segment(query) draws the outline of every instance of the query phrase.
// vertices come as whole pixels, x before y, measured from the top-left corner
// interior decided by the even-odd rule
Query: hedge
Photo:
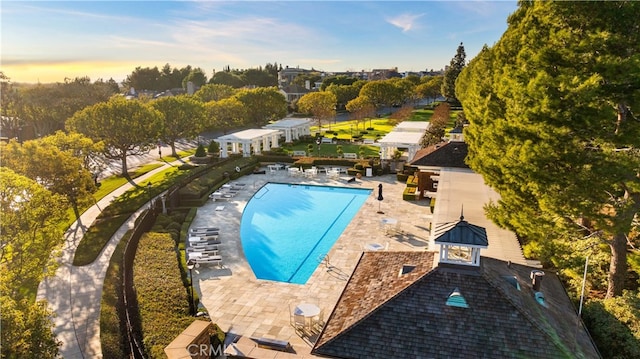
[[[144,347],[149,358],[165,358],[164,348],[174,340],[194,319],[189,314],[189,295],[182,282],[179,268],[176,264],[176,252],[174,240],[167,233],[146,233],[141,237],[134,262],[133,275],[138,302]]]
[[[406,187],[404,191],[403,192],[403,200],[412,201],[418,200],[417,199],[416,192],[417,188],[415,187]]]
[[[413,175],[409,175],[406,181],[406,185],[409,187],[417,187],[418,185],[418,177],[417,177]]]

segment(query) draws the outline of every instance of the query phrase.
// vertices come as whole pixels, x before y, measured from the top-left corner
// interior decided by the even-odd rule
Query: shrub
[[[604,358],[640,358],[640,292],[635,292],[625,291],[622,297],[590,301],[585,305],[583,319],[590,333],[600,352]]]
[[[199,144],[194,155],[197,157],[206,157],[206,152],[204,146],[201,144]]]
[[[406,183],[407,180],[409,175],[407,174],[401,173],[397,173],[397,175],[396,176],[398,181],[401,182]]]
[[[164,348],[170,343],[194,320],[189,314],[189,304],[188,291],[181,282],[176,257],[174,242],[167,234],[153,233],[146,233],[140,240],[134,263],[134,283],[136,290],[144,345],[150,358],[165,358]]]
[[[207,148],[208,153],[216,155],[219,154],[220,147],[218,143],[212,140],[209,144],[208,149]]]
[[[404,191],[403,192],[403,200],[411,201],[415,201],[417,199],[416,194],[416,188],[414,187],[406,187]]]
[[[409,187],[417,187],[418,185],[418,177],[411,175],[409,175],[406,181],[406,185]]]

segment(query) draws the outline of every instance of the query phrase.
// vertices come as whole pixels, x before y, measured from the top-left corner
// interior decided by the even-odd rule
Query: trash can
[[[372,177],[373,175],[373,171],[372,167],[367,167],[365,171],[365,176],[368,177]]]

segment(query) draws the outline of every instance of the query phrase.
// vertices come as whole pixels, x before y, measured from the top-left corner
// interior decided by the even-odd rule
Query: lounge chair
[[[212,259],[221,258],[220,254],[218,250],[211,250],[207,251],[188,251],[187,254],[188,259],[202,260],[205,259]]]
[[[196,261],[196,265],[203,264],[215,264],[219,266],[221,269],[223,266],[222,257],[220,256],[210,256],[212,257],[200,258],[195,259]]]
[[[213,233],[218,234],[220,229],[219,228],[211,227],[209,228],[194,228],[190,229],[189,233],[192,234],[196,235],[206,234],[204,235],[209,235]]]
[[[191,242],[190,241],[189,246],[195,248],[200,248],[213,245],[217,245],[221,244],[221,241],[218,239],[214,239],[216,240],[210,240],[199,242]]]
[[[186,248],[186,251],[189,252],[208,251],[214,250],[217,251],[219,250],[218,244],[209,244],[205,245],[194,245]]]
[[[220,242],[218,238],[218,236],[209,236],[203,237],[191,236],[188,238],[188,242],[193,245],[193,244],[197,243],[206,244],[219,244]]]

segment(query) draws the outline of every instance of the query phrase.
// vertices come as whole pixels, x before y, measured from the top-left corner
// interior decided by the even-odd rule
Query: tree
[[[271,74],[267,71],[260,69],[249,69],[243,72],[242,78],[244,79],[244,83],[251,86],[251,85],[259,87],[269,87],[277,85],[277,72],[276,75]]]
[[[442,86],[441,92],[448,102],[456,104],[458,103],[456,92],[455,82],[461,71],[462,71],[466,64],[465,62],[466,56],[463,44],[461,42],[457,49],[456,54],[452,59],[449,66],[445,71]]]
[[[350,112],[352,117],[356,122],[356,127],[358,127],[359,121],[364,119],[375,115],[375,107],[373,103],[370,99],[365,96],[358,96],[358,97],[350,101],[346,105],[346,109]]]
[[[187,88],[187,84],[188,82],[192,82],[196,89],[207,83],[207,78],[204,72],[201,68],[196,68],[191,70],[187,76],[182,80],[182,87],[186,89]]]
[[[332,93],[336,96],[337,103],[336,108],[339,109],[344,109],[347,103],[357,97],[361,88],[351,85],[342,85],[330,84],[325,90]]]
[[[164,119],[162,129],[160,132],[159,138],[170,146],[172,150],[172,156],[177,157],[177,153],[175,147],[175,142],[180,139],[191,139],[196,137],[203,131],[207,124],[205,122],[205,108],[203,103],[187,96],[173,96],[171,97],[163,97],[153,102],[151,106],[164,115]]]
[[[105,145],[101,142],[95,142],[89,138],[79,133],[66,133],[62,131],[58,131],[52,135],[44,137],[40,139],[42,144],[53,146],[62,151],[70,152],[72,157],[80,159],[83,168],[89,171],[94,179],[97,179],[101,172],[107,168],[107,164],[102,155]]]
[[[640,3],[628,1],[599,3],[579,2],[521,2],[516,12],[510,16],[508,29],[493,48],[486,47],[462,74],[456,88],[470,123],[465,136],[469,144],[468,162],[501,196],[501,200],[487,209],[494,221],[517,232],[528,243],[544,248],[566,242],[571,243],[573,252],[580,252],[591,242],[598,240],[607,245],[611,255],[608,274],[607,297],[620,296],[624,290],[627,273],[627,245],[640,206],[640,157],[639,153],[640,123],[635,115],[640,109]]]
[[[55,358],[57,354],[59,345],[52,331],[51,314],[43,303],[33,301],[38,285],[46,276],[53,274],[56,268],[56,262],[51,260],[53,252],[63,244],[63,231],[58,224],[65,219],[65,207],[63,198],[50,192],[34,181],[3,166],[0,170],[0,226],[2,232],[0,240],[0,317],[2,332],[0,346],[0,356],[9,358],[22,357]]]
[[[271,87],[267,88],[242,89],[233,96],[242,102],[247,113],[248,124],[260,126],[274,120],[278,120],[284,117],[287,112],[287,105],[285,97],[280,93],[276,87]]]
[[[65,121],[78,111],[88,106],[105,101],[115,94],[112,84],[101,81],[92,84],[87,76],[73,79],[65,79],[65,83],[59,83],[35,86],[26,88],[18,93],[14,106],[16,115],[28,126],[33,128],[34,135],[38,137],[47,135],[63,129]]]
[[[299,74],[293,79],[292,84],[300,86],[306,88],[306,84],[308,80],[310,88],[313,88],[315,85],[315,83],[321,80],[321,75],[319,72],[313,71],[314,72],[301,73]]]
[[[161,76],[160,72],[157,67],[152,68],[148,68],[136,67],[134,71],[123,81],[123,85],[128,88],[132,88],[137,91],[144,90],[157,91],[161,91],[166,90],[163,85],[162,81],[160,81]]]
[[[318,131],[321,131],[323,121],[329,121],[335,118],[336,113],[335,109],[336,105],[336,97],[332,92],[325,91],[321,92],[310,92],[301,97],[298,102],[298,107],[302,113],[312,114],[312,118],[317,119],[318,127]]]
[[[245,121],[247,115],[244,104],[235,98],[227,98],[219,101],[212,101],[205,104],[206,113],[209,118],[208,125],[208,129],[221,129],[225,134],[228,129],[241,126]]]
[[[441,94],[441,90],[443,82],[444,76],[434,76],[432,77],[425,77],[423,81],[418,85],[417,85],[415,89],[419,96],[423,98],[432,99],[434,102]]]
[[[397,89],[390,80],[378,80],[376,81],[370,81],[365,84],[360,91],[359,95],[368,98],[377,110],[382,107],[391,105],[398,99]]]
[[[240,88],[245,86],[244,80],[240,76],[229,71],[220,71],[215,73],[209,82],[212,84],[227,85],[233,88]]]
[[[235,92],[234,88],[228,85],[214,84],[207,84],[204,85],[194,93],[193,97],[198,100],[204,103],[211,101],[218,101],[227,98],[231,97]]]
[[[147,153],[150,149],[155,147],[164,121],[162,113],[136,100],[127,100],[116,96],[109,101],[88,107],[74,115],[67,123],[68,130],[81,133],[96,141],[102,141],[105,145],[103,154],[107,159],[121,160],[121,174],[128,179],[127,156],[132,155],[141,155]]]
[[[430,125],[422,139],[421,146],[426,147],[442,142],[445,135],[445,129],[450,121],[450,105],[447,103],[440,103],[434,110],[434,112],[430,119]]]
[[[91,173],[85,168],[81,157],[76,157],[72,151],[62,150],[47,142],[40,140],[31,140],[20,144],[15,141],[11,141],[4,147],[0,156],[3,165],[37,182],[52,192],[62,195],[73,208],[76,218],[80,218],[79,206],[93,201],[92,194],[97,190]]]
[[[40,358],[47,359],[59,358],[59,349],[60,343],[53,332],[53,324],[50,319],[54,314],[48,309],[45,301],[30,301],[26,299],[18,300],[5,295],[0,295],[0,311],[2,315],[0,319],[0,325],[3,330],[0,343],[0,355],[4,358]],[[0,288],[0,293],[5,293],[4,288]]]

